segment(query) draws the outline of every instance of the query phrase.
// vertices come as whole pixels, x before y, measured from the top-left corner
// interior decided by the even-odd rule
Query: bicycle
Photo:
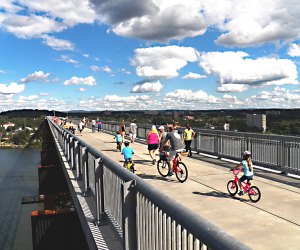
[[[259,201],[261,197],[261,193],[258,187],[254,186],[251,186],[251,183],[249,179],[247,182],[242,182],[242,188],[245,193],[247,193],[251,201],[255,203]],[[235,196],[237,194],[239,186],[238,183],[239,179],[238,175],[241,170],[230,170],[233,172],[234,178],[234,179],[229,181],[227,184],[227,189],[229,193],[231,196]]]
[[[127,169],[133,173],[135,172],[134,165],[135,165],[132,160],[133,159],[126,159],[124,162],[123,167]]]
[[[182,183],[186,181],[188,177],[188,171],[186,165],[182,162],[181,161],[181,156],[180,152],[177,152],[174,159],[173,160],[173,168],[171,169],[167,159],[168,155],[169,154],[165,151],[160,154],[160,158],[157,163],[157,167],[159,174],[163,177],[165,177],[171,174],[171,171],[175,174],[178,181]]]

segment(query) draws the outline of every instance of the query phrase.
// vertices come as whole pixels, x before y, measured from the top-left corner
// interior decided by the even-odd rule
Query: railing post
[[[84,152],[82,156],[83,171],[82,175],[83,173],[83,189],[82,196],[87,196],[88,194],[89,185],[88,184],[88,151],[87,147],[84,147],[83,150]]]
[[[137,249],[137,238],[136,217],[136,184],[134,180],[132,180],[122,184],[122,192],[123,204],[122,208],[123,224],[123,233],[124,249],[127,250],[133,250]]]
[[[95,172],[95,177],[96,203],[96,219],[95,223],[96,225],[100,225],[101,216],[105,214],[104,205],[104,194],[103,175],[103,167],[104,167],[102,158],[99,158],[95,160],[95,167],[96,165]]]

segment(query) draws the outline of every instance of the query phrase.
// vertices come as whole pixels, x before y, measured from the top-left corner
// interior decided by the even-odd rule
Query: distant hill
[[[35,118],[43,116],[53,115],[53,111],[46,110],[28,109],[23,109],[21,110],[14,110],[2,112],[1,111],[0,116],[5,116],[13,118]],[[63,116],[66,114],[62,112],[55,112],[55,115],[59,116]]]

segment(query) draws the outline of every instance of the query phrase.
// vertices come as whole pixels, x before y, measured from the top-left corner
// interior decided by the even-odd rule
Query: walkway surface
[[[135,152],[134,158],[137,175],[164,193],[182,204],[189,209],[203,217],[237,239],[243,242],[253,249],[286,249],[300,249],[300,179],[290,177],[270,172],[255,168],[255,178],[251,184],[259,187],[262,193],[262,199],[257,203],[252,203],[247,195],[240,197],[233,198],[229,196],[226,187],[227,183],[233,176],[229,168],[235,164],[203,155],[197,155],[192,158],[185,156],[183,160],[187,165],[189,172],[189,179],[184,183],[179,183],[175,176],[164,178],[160,176],[155,165],[153,166],[145,144],[135,142],[131,146]],[[90,129],[84,129],[83,136],[79,137],[96,149],[102,152],[121,165],[123,162],[123,157],[116,149],[115,142],[112,135],[106,133],[98,132],[92,133]]]

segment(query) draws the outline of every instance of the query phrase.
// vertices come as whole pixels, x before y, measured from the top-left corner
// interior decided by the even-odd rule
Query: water
[[[21,200],[23,196],[33,196],[38,194],[38,174],[37,166],[40,165],[40,150],[10,149],[0,149],[0,250],[32,250],[31,216],[31,211],[40,209],[42,205],[36,204],[21,204]]]

